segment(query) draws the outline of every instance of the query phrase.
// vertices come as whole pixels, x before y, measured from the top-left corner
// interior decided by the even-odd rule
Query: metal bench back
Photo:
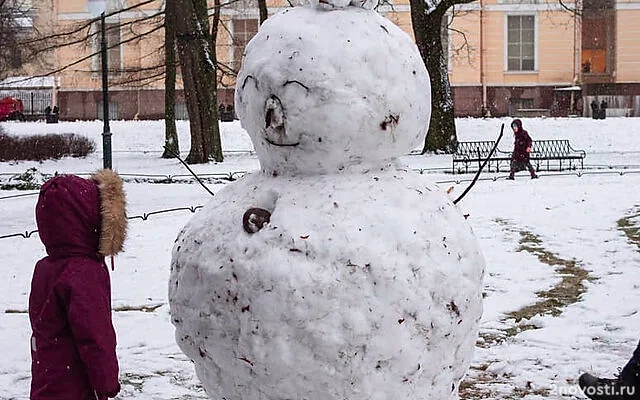
[[[568,140],[540,140],[533,142],[533,147],[532,152],[542,157],[560,157],[568,155],[572,153],[570,145]]]
[[[484,158],[488,157],[491,151],[495,144],[495,141],[473,141],[471,142],[459,142],[455,152],[453,156],[470,157],[477,157]]]

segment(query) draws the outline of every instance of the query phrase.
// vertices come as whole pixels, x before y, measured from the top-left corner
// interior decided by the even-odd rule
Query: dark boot
[[[515,170],[515,166],[513,162],[512,162],[510,166],[510,173],[508,177],[505,179],[510,180],[514,180]]]
[[[627,363],[622,370],[620,375],[624,380],[628,381],[632,381],[640,383],[640,343],[639,343],[634,351],[631,359]]]
[[[538,177],[534,168],[529,161],[528,163],[527,161],[527,167],[530,174],[531,175],[531,179],[537,179]]]
[[[640,399],[640,389],[635,382],[623,379],[622,374],[616,378],[612,379],[604,378],[599,378],[590,374],[586,373],[579,377],[579,386],[587,397],[593,400],[635,400]]]

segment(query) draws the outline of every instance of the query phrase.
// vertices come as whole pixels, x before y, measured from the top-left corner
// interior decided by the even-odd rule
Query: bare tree
[[[176,36],[175,17],[175,2],[170,1],[166,3],[165,12],[165,21],[164,25],[165,29],[165,122],[165,149],[162,156],[164,158],[174,158],[179,152],[179,145],[175,118],[176,114],[175,109],[176,75],[176,61],[175,40]]]
[[[258,5],[260,18],[259,23],[262,24],[268,17],[268,9],[267,7],[266,0],[256,0],[258,1]]]
[[[454,105],[450,82],[448,76],[448,59],[442,45],[442,34],[443,26],[442,21],[448,9],[457,4],[470,3],[475,0],[410,0],[413,30],[416,42],[431,79],[432,105],[432,112],[428,135],[423,148],[423,153],[430,151],[443,151],[449,153],[455,150],[457,138],[455,123]]]
[[[202,85],[199,77],[195,77],[202,69],[195,72],[190,70],[190,66],[210,66],[207,60],[211,60],[208,45],[208,19],[206,1],[199,1],[198,19],[177,19],[188,11],[180,9],[184,4],[175,0],[167,1],[166,7],[171,17],[165,19],[165,10],[161,9],[151,13],[141,13],[136,17],[123,20],[119,18],[123,13],[133,11],[156,0],[145,0],[128,7],[108,12],[105,16],[112,21],[107,24],[108,49],[117,51],[122,45],[138,42],[165,29],[165,42],[143,58],[154,58],[144,66],[126,66],[122,69],[110,70],[110,84],[128,87],[144,87],[159,80],[166,79],[165,117],[166,135],[165,140],[168,150],[164,152],[163,157],[175,155],[179,151],[175,121],[176,41],[176,37],[185,39],[177,43],[183,54],[193,54],[200,57],[204,64],[195,60],[187,60],[181,69],[185,87],[189,113],[191,123],[192,147],[187,162],[206,162],[211,158],[222,162],[222,156],[217,119],[215,67],[209,69],[213,77],[207,76],[207,80],[213,84],[213,88],[201,90]],[[53,32],[43,32],[36,37],[24,42],[31,49],[31,55],[53,51],[66,47],[75,46],[84,50],[84,54],[65,65],[60,65],[38,76],[47,76],[69,70],[80,72],[96,72],[92,69],[86,70],[81,67],[91,60],[97,60],[100,54],[96,44],[99,39],[99,18],[92,18]],[[207,53],[185,52],[190,46],[188,42],[193,42],[205,46]],[[190,21],[192,25],[181,27],[191,33],[176,34],[177,24],[181,21]],[[200,28],[204,29],[202,37],[196,37]],[[117,40],[110,40],[110,36],[115,36]],[[215,56],[211,65],[215,66]]]
[[[211,37],[207,5],[206,0],[167,0],[175,3],[176,29],[177,45],[187,106],[190,118],[191,140],[191,149],[186,161],[190,163],[206,163],[211,158],[219,162],[223,161],[218,119],[217,104],[217,68],[215,62],[215,45]]]
[[[240,0],[215,1],[213,8],[207,9],[207,0],[166,0],[165,7],[154,12],[135,13],[144,6],[158,0],[142,0],[123,8],[107,12],[107,38],[113,33],[115,40],[108,39],[108,50],[116,52],[125,44],[139,42],[164,30],[165,39],[160,46],[142,57],[146,62],[137,66],[126,66],[110,71],[110,84],[125,87],[141,88],[164,79],[166,92],[165,103],[166,145],[176,145],[172,150],[177,153],[178,149],[177,133],[175,127],[175,81],[177,73],[173,67],[179,65],[184,88],[191,129],[191,149],[186,161],[193,163],[206,162],[211,159],[223,161],[218,121],[217,94],[217,85],[229,84],[231,80],[222,78],[237,75],[233,66],[217,61],[216,50],[218,27],[225,26],[220,20],[220,8],[231,6]],[[48,30],[43,29],[34,37],[23,40],[18,44],[27,50],[25,60],[33,60],[39,54],[50,53],[66,47],[78,48],[81,55],[63,65],[56,65],[33,77],[51,76],[66,71],[86,73],[95,73],[100,53],[97,44],[99,40],[99,17],[60,27],[55,25]],[[25,0],[0,0],[2,6]],[[4,51],[9,42],[0,40],[0,52]],[[213,19],[210,33],[209,13],[212,9]],[[93,61],[93,66],[88,70],[87,61]],[[266,3],[262,2],[265,10],[260,12],[266,16]],[[135,17],[121,18],[126,13]],[[170,156],[171,152],[166,151],[163,157]],[[0,68],[0,73],[8,69]],[[229,32],[234,44],[233,34]],[[178,53],[171,53],[176,48]]]
[[[58,65],[36,76],[39,77],[48,76],[69,70],[77,72],[95,72],[99,65],[97,61],[100,54],[99,43],[100,25],[100,17],[96,17],[74,24],[67,25],[62,29],[58,26],[53,26],[48,29],[40,29],[33,35],[27,39],[20,42],[21,46],[29,51],[24,60],[30,62],[41,54],[50,52],[67,47],[76,47],[84,51],[82,56],[65,65]],[[137,4],[106,13],[106,19],[116,18],[117,22],[109,22],[106,29],[108,46],[108,51],[117,50],[123,45],[130,43],[136,43],[164,29],[164,10],[159,10],[150,14],[143,14],[138,17],[125,20],[119,20],[122,14],[136,10],[157,0],[145,0]],[[119,65],[109,71],[112,76],[110,81],[117,85],[144,86],[164,76],[164,64],[162,58],[157,56],[164,49],[160,47],[142,58],[154,58],[154,63],[148,66],[120,69]],[[90,70],[77,69],[89,60],[96,61]]]
[[[18,0],[0,0],[0,79],[5,78],[8,72],[20,68],[24,62],[24,49],[20,42],[30,33],[29,31],[31,18],[30,14],[31,10],[30,6],[22,1]]]

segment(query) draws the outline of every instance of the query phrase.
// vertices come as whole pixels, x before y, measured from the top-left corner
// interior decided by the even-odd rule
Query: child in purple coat
[[[517,172],[528,168],[532,180],[538,178],[534,168],[533,167],[530,162],[530,153],[532,150],[532,140],[527,131],[523,129],[522,122],[520,119],[514,119],[510,126],[514,132],[514,148],[511,159],[510,170],[509,180],[515,180],[514,174]]]
[[[116,338],[111,315],[110,276],[103,258],[121,252],[126,233],[125,199],[121,179],[111,170],[100,170],[89,179],[71,175],[55,176],[42,186],[36,208],[36,219],[40,236],[48,255],[36,264],[32,280],[29,302],[29,315],[32,329],[31,346],[32,365],[31,400],[102,400],[115,397],[120,389],[118,378],[119,370],[116,352]]]

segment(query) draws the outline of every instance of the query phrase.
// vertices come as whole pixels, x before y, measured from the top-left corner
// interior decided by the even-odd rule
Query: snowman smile
[[[301,142],[289,143],[277,143],[271,140],[267,137],[265,137],[265,140],[270,144],[275,146],[284,147],[295,147],[299,145],[300,143]]]

